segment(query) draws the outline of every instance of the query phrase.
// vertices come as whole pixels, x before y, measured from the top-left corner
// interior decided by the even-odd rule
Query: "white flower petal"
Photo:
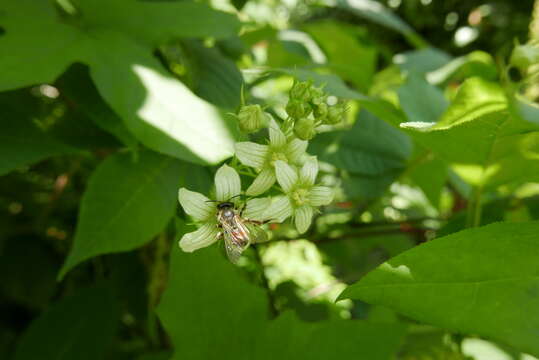
[[[244,165],[258,169],[262,168],[266,160],[268,153],[268,145],[262,145],[251,142],[240,142],[235,145],[236,152],[236,156],[240,161]]]
[[[195,221],[202,221],[206,220],[211,216],[215,215],[215,204],[208,202],[209,199],[203,195],[199,193],[188,190],[185,188],[181,188],[179,191],[179,201],[185,212],[192,217]]]
[[[295,222],[296,228],[300,234],[305,233],[308,229],[310,226],[312,221],[313,211],[312,207],[308,205],[304,205],[296,209],[295,214]]]
[[[280,147],[286,145],[286,138],[285,134],[281,131],[279,126],[274,119],[270,119],[269,130],[270,144],[275,147]]]
[[[225,164],[218,169],[215,176],[216,194],[216,199],[219,201],[226,201],[240,194],[241,190],[241,183],[240,178],[237,172],[231,167]]]
[[[179,242],[179,245],[183,251],[188,252],[192,252],[198,249],[209,246],[216,241],[219,230],[213,222],[205,224],[197,230],[193,232],[188,233],[183,236]]]
[[[314,185],[315,181],[318,171],[318,162],[316,156],[311,156],[307,160],[302,167],[300,171],[300,178],[303,184]]]
[[[309,192],[308,198],[311,205],[314,206],[321,206],[330,204],[333,200],[334,194],[334,189],[324,186],[314,186]]]
[[[283,161],[277,160],[275,164],[276,177],[278,182],[285,192],[288,193],[292,188],[298,181],[298,177],[296,169],[293,168],[289,165]]]
[[[286,154],[288,159],[290,163],[294,163],[298,162],[305,153],[308,146],[308,141],[305,141],[295,138],[287,145]]]
[[[261,171],[246,191],[246,195],[251,196],[256,196],[261,194],[265,192],[272,187],[276,180],[274,170],[270,168],[266,168]]]
[[[272,199],[272,203],[264,214],[264,218],[269,220],[273,222],[282,222],[286,219],[292,215],[292,207],[289,198],[285,196],[279,196]]]
[[[251,199],[247,201],[245,209],[242,214],[244,218],[253,220],[263,221],[267,219],[264,216],[271,204],[271,198],[267,197],[265,198],[259,198]]]

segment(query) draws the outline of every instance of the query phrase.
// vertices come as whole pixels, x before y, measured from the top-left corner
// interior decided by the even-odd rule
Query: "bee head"
[[[217,204],[217,208],[220,210],[223,210],[230,209],[234,208],[234,203],[228,201],[226,202],[222,202]]]

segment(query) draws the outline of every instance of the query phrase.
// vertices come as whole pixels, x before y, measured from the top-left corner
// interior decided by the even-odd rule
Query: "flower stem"
[[[480,226],[481,222],[481,212],[482,208],[481,203],[481,199],[483,188],[482,184],[474,187],[471,197],[468,204],[467,211],[467,218],[466,227],[469,228],[476,227]]]

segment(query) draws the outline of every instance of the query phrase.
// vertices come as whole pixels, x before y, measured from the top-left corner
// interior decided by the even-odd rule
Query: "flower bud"
[[[329,107],[328,111],[327,116],[323,121],[325,124],[329,124],[334,125],[339,123],[343,120],[346,110],[344,104],[340,103],[333,106]]]
[[[308,118],[307,116],[296,121],[294,125],[294,132],[297,137],[302,140],[309,140],[313,138],[316,134],[314,119]]]
[[[264,119],[266,115],[259,104],[255,104],[253,105],[246,105],[241,108],[238,114],[238,118],[240,131],[247,133],[252,133],[257,131],[264,126]]]
[[[309,101],[311,96],[310,95],[311,83],[309,82],[295,82],[291,89],[289,94],[290,98],[301,101],[305,102]]]
[[[315,118],[320,119],[324,119],[328,114],[328,109],[329,111],[328,105],[324,102],[321,103],[314,107],[314,114]]]
[[[527,70],[529,66],[539,63],[539,46],[528,44],[523,45],[518,45],[514,48],[510,58],[510,63],[517,68],[523,72]]]
[[[326,97],[326,95],[322,89],[322,87],[314,87],[314,86],[310,88],[310,95],[311,101],[313,104],[318,105],[326,102],[327,95]]]
[[[293,118],[297,119],[308,116],[311,112],[312,110],[310,106],[306,103],[298,100],[290,99],[286,107],[286,111],[289,116]]]

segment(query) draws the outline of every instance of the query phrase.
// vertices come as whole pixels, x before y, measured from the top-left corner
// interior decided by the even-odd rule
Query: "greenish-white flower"
[[[198,249],[208,246],[217,241],[219,232],[217,220],[217,211],[216,202],[210,200],[202,194],[183,188],[179,189],[179,202],[185,211],[199,226],[198,230],[183,235],[179,244],[183,251],[188,252],[192,252]],[[237,196],[241,194],[241,182],[238,173],[232,168],[226,165],[222,165],[215,174],[215,201],[220,202],[229,201],[239,203]],[[258,198],[247,201],[243,215],[246,218],[254,220],[266,220],[265,215],[271,202],[270,198]]]
[[[275,219],[282,221],[289,216],[293,216],[295,225],[299,233],[305,233],[311,224],[314,211],[317,207],[330,204],[333,200],[334,192],[332,188],[315,184],[316,177],[318,173],[318,162],[316,157],[310,157],[299,170],[282,161],[278,160],[275,163],[277,181],[286,195],[274,200],[267,212]]]
[[[286,135],[282,132],[275,120],[271,119],[269,126],[269,134],[270,140],[268,145],[263,145],[251,142],[241,142],[236,144],[236,155],[242,164],[257,169],[258,175],[245,193],[250,196],[254,196],[259,195],[267,191],[276,181],[275,165],[276,161],[282,161],[289,164],[298,164],[305,152],[309,142],[295,138],[287,139]]]

